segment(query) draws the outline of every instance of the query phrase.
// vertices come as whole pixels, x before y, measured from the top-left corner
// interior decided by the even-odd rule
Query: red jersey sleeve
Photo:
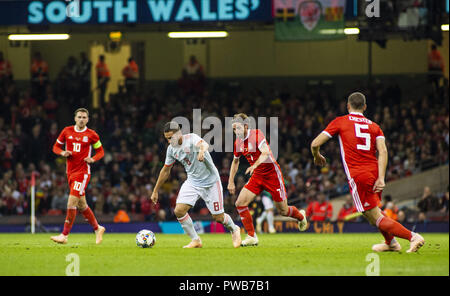
[[[56,141],[58,144],[63,145],[65,144],[66,140],[66,129],[64,128],[61,132]]]
[[[321,132],[327,135],[327,136],[331,138],[340,132],[340,127],[339,125],[340,117],[336,118],[328,124],[328,125],[325,130],[324,130]]]
[[[384,134],[381,128],[377,125],[376,128],[376,135],[375,133],[376,139],[380,138],[384,139],[384,137],[385,139]]]

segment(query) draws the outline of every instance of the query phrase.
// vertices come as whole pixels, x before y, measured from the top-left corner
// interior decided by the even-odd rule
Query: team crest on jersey
[[[75,136],[76,141],[80,141],[81,139],[82,138],[76,137]]]
[[[70,139],[73,139],[73,137],[71,136],[67,137]]]
[[[86,136],[84,136],[82,141],[84,142],[88,142],[88,137]]]

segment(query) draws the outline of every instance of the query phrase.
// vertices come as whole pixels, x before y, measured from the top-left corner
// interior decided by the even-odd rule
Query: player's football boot
[[[62,244],[66,244],[68,239],[68,236],[64,235],[61,233],[60,235],[56,236],[52,236],[50,239],[57,243]]]
[[[241,231],[240,227],[237,226],[235,231],[232,232],[232,239],[234,248],[237,248],[241,246],[241,241],[242,243],[241,236]]]
[[[417,233],[414,233],[411,239],[410,244],[410,250],[409,248],[406,252],[408,253],[417,252],[417,250],[421,248],[425,243],[425,241],[423,237]]]
[[[95,231],[96,237],[96,244],[100,244],[102,241],[103,234],[105,231],[105,227],[99,225],[97,230]]]
[[[245,239],[241,242],[241,246],[257,246],[259,241],[258,240],[256,233],[255,233],[254,237],[247,235],[246,239]]]
[[[200,237],[199,239],[193,240],[187,245],[183,246],[183,248],[202,248],[202,243]]]
[[[269,233],[271,234],[276,233],[276,229],[274,228],[269,228]]]
[[[300,221],[298,221],[298,227],[300,231],[305,231],[307,228],[308,224],[305,211],[303,210],[298,211],[303,215],[304,219]]]
[[[384,242],[380,243],[381,244],[376,244],[372,246],[372,250],[376,252],[384,252],[395,251],[399,251],[401,250],[401,246],[394,238],[389,245]]]

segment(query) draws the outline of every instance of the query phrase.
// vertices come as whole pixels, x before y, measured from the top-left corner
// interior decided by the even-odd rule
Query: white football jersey
[[[182,163],[187,174],[187,178],[194,187],[210,187],[220,179],[219,173],[213,162],[211,155],[207,150],[204,154],[204,159],[202,163],[197,159],[199,150],[196,146],[202,139],[197,134],[192,133],[181,136],[183,137],[183,144],[175,148],[171,145],[168,146],[166,155],[165,164],[167,166],[171,166],[176,160]]]

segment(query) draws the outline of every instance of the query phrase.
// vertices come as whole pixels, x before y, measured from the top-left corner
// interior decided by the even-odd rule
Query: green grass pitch
[[[67,256],[72,253],[78,254],[80,276],[103,275],[148,275],[163,276],[167,275],[180,276],[198,275],[207,276],[296,276],[300,275],[321,276],[364,276],[369,265],[375,261],[366,258],[372,253],[371,246],[382,241],[382,236],[376,233],[366,234],[259,234],[259,246],[233,249],[230,234],[202,234],[203,249],[181,249],[189,240],[186,235],[173,235],[156,233],[157,241],[154,247],[149,249],[138,248],[135,244],[135,234],[114,234],[106,233],[102,245],[95,245],[95,234],[71,234],[67,245],[58,245],[49,240],[50,234],[0,234],[0,275],[66,275],[66,270],[72,261],[66,261]],[[379,253],[379,275],[384,276],[431,275],[449,276],[449,234],[424,234],[426,244],[418,253],[406,254],[410,242],[398,239],[403,248],[401,253]]]

